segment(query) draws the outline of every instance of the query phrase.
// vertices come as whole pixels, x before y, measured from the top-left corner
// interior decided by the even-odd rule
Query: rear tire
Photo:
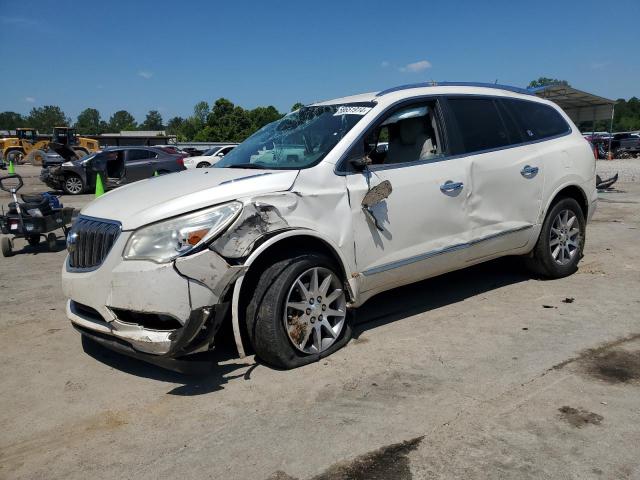
[[[70,174],[66,176],[62,186],[65,193],[72,195],[77,195],[83,193],[85,188],[84,182],[80,176],[74,174]]]
[[[56,235],[52,232],[51,232],[49,233],[48,233],[46,238],[47,246],[49,251],[55,251],[55,250],[57,246],[57,239]]]
[[[585,240],[586,223],[582,209],[576,200],[572,198],[562,198],[550,208],[545,219],[537,242],[532,252],[532,256],[526,260],[528,268],[535,274],[551,279],[564,277],[573,274],[577,269],[578,264],[583,255]]]
[[[339,270],[331,259],[320,253],[301,254],[275,262],[261,273],[246,309],[246,320],[248,336],[257,356],[265,362],[276,367],[287,369],[298,367],[326,357],[340,348],[350,339],[351,331],[346,310],[346,299]],[[317,282],[313,284],[313,271],[317,272]],[[306,296],[300,286],[301,282],[305,286]]]
[[[41,166],[44,164],[46,157],[46,153],[42,150],[34,150],[29,153],[25,159],[25,163],[28,163],[34,166]]]
[[[11,150],[13,151],[9,151],[6,155],[6,162],[8,165],[11,161],[14,165],[16,165],[22,164],[22,162],[24,158],[24,154],[22,151],[18,150]]]
[[[2,252],[3,257],[9,257],[13,256],[12,245],[10,238],[5,236],[0,239],[0,248]]]

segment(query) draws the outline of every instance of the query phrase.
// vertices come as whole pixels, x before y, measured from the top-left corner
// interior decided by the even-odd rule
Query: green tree
[[[101,119],[100,114],[98,110],[94,108],[87,108],[78,115],[76,122],[75,127],[79,134],[101,134]]]
[[[291,108],[291,112],[295,111],[305,106],[304,104],[300,102],[296,102]]]
[[[194,107],[193,114],[192,118],[201,129],[207,121],[208,116],[210,112],[210,107],[206,101],[199,101]]]
[[[9,111],[5,111],[0,113],[0,130],[14,130],[17,128],[25,126],[25,118],[21,114],[14,112]]]
[[[140,126],[140,130],[163,130],[163,122],[161,114],[156,110],[150,110],[147,115],[144,122]]]
[[[67,126],[71,124],[71,120],[67,118],[63,111],[57,106],[47,105],[49,106],[38,107],[34,107],[31,111],[27,119],[28,126],[35,128],[41,133],[52,133],[54,126]]]
[[[550,85],[558,84],[570,87],[569,81],[545,77],[540,77],[536,80],[532,80],[527,87],[533,88]]]
[[[134,118],[130,113],[125,110],[121,110],[116,112],[110,117],[108,127],[111,133],[118,133],[121,131],[130,131],[136,129],[137,124]]]
[[[183,141],[187,140],[186,133],[185,135],[184,129],[187,122],[184,118],[177,116],[170,119],[167,123],[166,130],[168,135],[176,135],[179,141]]]

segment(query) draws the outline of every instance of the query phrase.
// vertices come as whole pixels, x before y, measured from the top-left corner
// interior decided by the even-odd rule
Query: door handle
[[[446,182],[440,186],[440,190],[444,193],[447,193],[456,192],[463,189],[464,185],[463,182],[458,182],[448,181]]]
[[[523,177],[528,178],[532,178],[538,173],[539,169],[538,167],[533,167],[529,165],[526,165],[520,172]]]

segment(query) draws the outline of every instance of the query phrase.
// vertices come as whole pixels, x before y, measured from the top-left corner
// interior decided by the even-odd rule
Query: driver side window
[[[372,165],[404,164],[413,162],[436,161],[444,156],[444,149],[439,118],[436,112],[436,101],[428,101],[405,106],[389,112],[365,139],[365,150],[371,160]]]

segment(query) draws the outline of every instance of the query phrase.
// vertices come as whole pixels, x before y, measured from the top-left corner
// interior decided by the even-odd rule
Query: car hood
[[[190,170],[154,177],[127,185],[111,191],[93,201],[81,210],[82,215],[119,221],[122,225],[123,230],[130,230],[151,223],[214,205],[248,196],[287,190],[292,187],[299,170],[267,170],[220,168]]]

